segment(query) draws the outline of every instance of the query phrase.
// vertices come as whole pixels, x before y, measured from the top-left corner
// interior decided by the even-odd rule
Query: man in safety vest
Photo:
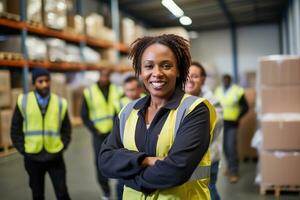
[[[247,113],[248,109],[248,105],[245,97],[243,88],[242,88],[235,84],[231,84],[231,76],[227,74],[223,76],[223,86],[218,87],[215,92],[215,96],[220,102],[223,108],[224,128],[224,143],[223,148],[226,160],[227,160],[227,169],[226,173],[228,176],[230,183],[235,183],[239,180],[238,171],[238,165],[237,142],[237,131],[240,119]]]
[[[123,85],[124,95],[120,100],[120,108],[122,108],[130,102],[139,98],[145,95],[141,92],[143,92],[143,89],[141,83],[137,77],[133,76],[128,76],[124,81]]]
[[[203,66],[198,62],[192,62],[192,63],[189,69],[189,74],[188,79],[185,85],[185,92],[191,95],[198,96],[207,99],[213,105],[216,110],[217,117],[216,121],[216,125],[213,131],[213,135],[212,140],[210,146],[210,158],[212,162],[210,172],[210,181],[209,185],[210,195],[212,200],[221,200],[217,190],[216,185],[220,160],[221,160],[223,141],[223,110],[220,103],[214,96],[212,92],[206,87],[204,85],[206,77],[206,72]]]
[[[89,130],[92,134],[95,164],[97,167],[97,156],[101,148],[102,143],[111,131],[113,127],[113,122],[114,118],[119,110],[120,91],[115,84],[110,83],[110,78],[111,70],[107,69],[103,69],[100,73],[100,78],[98,82],[93,84],[89,87],[84,89],[83,94],[83,99],[81,111],[81,116],[83,121],[85,125]],[[96,170],[97,174],[97,178],[100,185],[104,193],[102,199],[109,199],[111,194],[110,189],[108,182],[108,178],[104,177],[99,170]]]
[[[13,117],[11,128],[11,136],[13,143],[16,148],[24,157],[25,168],[29,176],[29,182],[32,193],[33,199],[39,200],[44,199],[44,181],[46,172],[48,172],[53,184],[57,199],[62,200],[66,200],[70,199],[66,184],[66,169],[63,157],[63,151],[67,148],[71,138],[71,128],[67,110],[67,104],[66,100],[50,92],[50,74],[46,69],[38,68],[33,70],[32,75],[32,82],[35,88],[35,90],[25,94],[21,94],[18,98]]]
[[[143,91],[141,83],[137,77],[134,76],[130,76],[126,78],[123,83],[124,96],[120,99],[120,109],[121,109],[129,103],[134,100],[138,99],[145,95],[141,92]],[[118,200],[122,200],[123,190],[124,185],[123,181],[119,180],[118,179],[117,190],[117,194]]]

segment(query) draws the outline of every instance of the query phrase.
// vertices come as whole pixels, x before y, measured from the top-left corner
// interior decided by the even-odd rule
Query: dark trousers
[[[118,180],[118,182],[116,186],[117,192],[117,200],[122,200],[123,199],[122,196],[123,198],[124,183],[122,180]]]
[[[107,136],[109,134],[93,134],[93,142],[94,156],[94,160],[96,168],[97,178],[98,182],[100,185],[104,193],[104,197],[105,196],[109,197],[110,195],[110,188],[108,182],[108,178],[104,177],[101,172],[97,166],[97,158],[101,148],[101,146],[103,142]]]
[[[224,123],[224,141],[223,148],[225,156],[227,163],[229,175],[237,175],[239,166],[238,165],[238,161],[237,142],[237,130],[238,126],[226,125],[228,124]]]
[[[210,191],[211,200],[220,200],[220,197],[217,190],[216,185],[218,173],[219,167],[219,161],[215,161],[217,162],[213,162],[211,166],[210,177],[209,189]]]
[[[58,159],[53,161],[41,162],[35,161],[28,158],[24,158],[24,160],[25,168],[29,176],[29,181],[30,187],[32,191],[33,200],[44,200],[44,194],[45,176],[46,172],[48,172],[52,182],[55,191],[56,197],[59,200],[70,200],[66,184],[66,170],[64,161],[62,157]]]

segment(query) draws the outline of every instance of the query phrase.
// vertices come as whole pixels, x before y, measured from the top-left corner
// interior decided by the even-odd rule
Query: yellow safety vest
[[[84,89],[84,96],[87,103],[88,108],[89,112],[89,119],[93,122],[96,129],[102,134],[107,134],[112,130],[113,124],[113,118],[115,114],[116,113],[121,109],[117,107],[120,96],[120,93],[115,85],[111,84],[110,83],[108,94],[108,100],[107,102],[105,98],[97,83],[96,83],[91,86],[91,87]]]
[[[224,91],[223,87],[221,87],[221,86],[216,89],[215,94],[216,97],[220,102],[223,108],[223,116],[224,120],[231,121],[236,121],[238,118],[240,114],[240,107],[238,103],[244,92],[243,88],[240,87],[236,85],[232,85],[227,91]]]
[[[119,108],[120,108],[119,112],[118,113],[120,112],[122,108],[123,108],[128,104],[134,100],[129,99],[127,96],[123,96],[120,100]],[[141,97],[137,99],[139,99],[145,96],[147,96],[143,93],[139,96]]]
[[[125,96],[121,98],[120,101],[120,107],[121,109],[125,106],[132,101],[132,100],[127,97],[128,96]]]
[[[24,119],[23,126],[24,137],[25,143],[25,153],[39,153],[44,147],[47,152],[52,153],[56,153],[61,151],[64,146],[60,134],[61,124],[63,120],[67,110],[67,103],[65,99],[61,98],[54,94],[51,94],[50,97],[47,110],[43,117],[36,98],[34,92],[29,92],[28,94],[24,94],[19,95],[18,100],[18,107]]]
[[[150,195],[146,196],[142,193],[126,186],[124,187],[123,198],[125,200],[143,200],[147,199],[152,200],[203,200],[210,199],[210,195],[208,187],[210,172],[211,160],[210,162],[209,148],[198,166],[188,181],[182,185],[166,189],[160,189]],[[210,116],[210,135],[212,139],[212,134],[216,121],[216,113],[214,107],[205,99],[185,94],[181,101],[181,102],[177,109],[171,110],[158,138],[156,150],[156,156],[167,156],[169,151],[173,144],[176,136],[177,131],[184,117],[190,113],[198,105],[203,102],[209,108]],[[130,103],[123,109],[119,115],[120,121],[120,136],[125,148],[134,151],[138,151],[135,141],[135,133],[138,117],[138,110],[133,108],[137,101]]]

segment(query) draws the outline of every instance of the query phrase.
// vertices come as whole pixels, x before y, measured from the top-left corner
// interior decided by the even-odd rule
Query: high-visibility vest
[[[54,94],[51,94],[46,112],[43,117],[40,109],[34,92],[30,92],[27,94],[23,94],[19,95],[18,100],[18,107],[24,119],[23,124],[24,139],[25,143],[25,153],[39,153],[43,148],[49,153],[56,153],[61,151],[64,147],[61,137],[60,132],[61,128],[61,124],[64,118],[67,111],[67,103],[65,99],[61,98]]]
[[[88,106],[89,114],[89,118],[93,123],[96,129],[102,134],[107,134],[112,130],[113,124],[113,119],[114,115],[118,112],[119,108],[117,108],[117,105],[120,97],[120,93],[116,86],[112,84],[110,84],[108,94],[108,98],[107,102],[104,96],[97,83],[96,83],[91,86],[91,87],[84,89],[83,93]]]
[[[134,100],[132,100],[126,96],[124,96],[120,99],[119,108],[120,108],[118,112],[119,113],[123,107],[124,107],[132,101]],[[143,93],[141,94],[139,99],[147,95]]]
[[[128,96],[125,96],[121,98],[120,101],[120,107],[121,109],[125,106],[132,101],[132,100],[127,97]]]
[[[244,89],[236,85],[232,85],[230,88],[225,91],[224,90],[223,86],[222,88],[221,86],[216,89],[215,94],[216,97],[220,102],[223,108],[223,116],[224,120],[231,121],[236,121],[238,118],[240,114],[240,107],[238,102],[244,93]]]
[[[187,182],[178,186],[166,189],[161,189],[156,191],[150,195],[146,196],[142,193],[126,186],[124,188],[123,199],[128,199],[142,200],[146,199],[153,200],[166,200],[170,199],[174,200],[183,200],[187,199],[191,200],[196,199],[204,199],[202,200],[210,199],[210,195],[208,187],[210,172],[211,160],[210,162],[209,148],[197,167]],[[164,157],[168,156],[168,153],[173,144],[179,127],[184,117],[194,110],[196,106],[203,102],[208,107],[210,114],[210,138],[212,138],[212,132],[216,122],[216,113],[214,107],[205,99],[185,94],[178,108],[170,111],[166,121],[161,130],[158,139],[156,149],[156,156]],[[133,108],[137,101],[135,101],[130,103],[123,109],[119,115],[120,121],[120,136],[124,146],[124,148],[134,151],[138,151],[135,141],[135,132],[138,119],[138,110]]]

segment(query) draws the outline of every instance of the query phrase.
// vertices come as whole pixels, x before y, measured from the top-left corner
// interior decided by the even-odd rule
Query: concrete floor
[[[72,141],[69,148],[65,154],[65,158],[67,169],[67,179],[69,191],[72,199],[75,200],[99,200],[101,196],[101,191],[97,183],[95,175],[95,169],[93,161],[93,157],[90,136],[86,129],[82,128],[76,128],[74,131]],[[28,184],[28,178],[24,169],[22,157],[17,153],[4,158],[0,158],[0,200],[31,200],[31,193]],[[241,173],[242,177],[238,184],[233,185],[229,184],[226,178],[220,172],[217,187],[223,200],[268,200],[275,199],[274,194],[269,194],[266,196],[259,196],[259,187],[254,185],[255,163],[241,163]],[[54,191],[49,178],[47,174],[45,192],[46,200],[54,200],[55,198]],[[293,194],[284,194],[278,199],[287,200],[300,200],[299,192]],[[113,189],[113,194],[114,200],[116,195],[114,188],[116,181],[112,180],[110,185]]]

